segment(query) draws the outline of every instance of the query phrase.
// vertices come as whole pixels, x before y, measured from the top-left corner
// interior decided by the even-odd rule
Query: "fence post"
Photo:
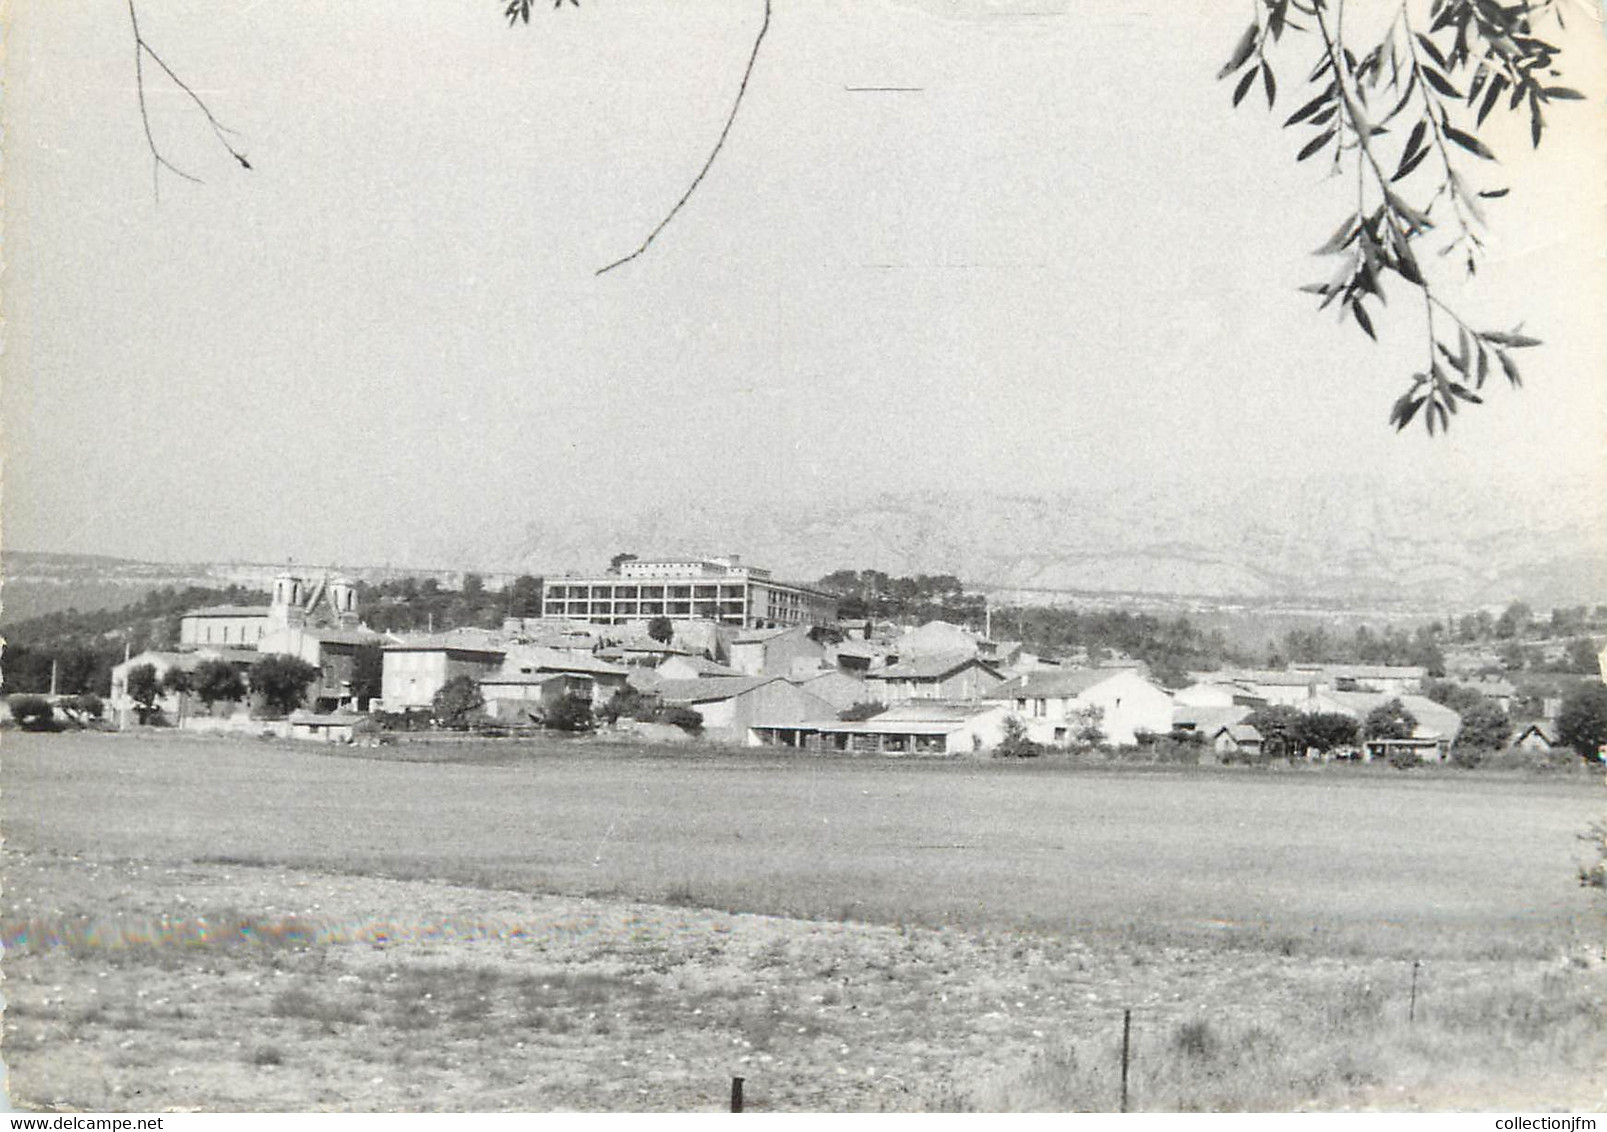
[[[1418,976],[1421,960],[1414,960],[1412,967],[1410,996],[1409,1001],[1409,1024],[1415,1023],[1415,1003],[1417,995]]]
[[[733,1076],[731,1085],[730,1108],[731,1113],[742,1113],[744,1109],[743,1094],[744,1077],[739,1076]]]
[[[1124,1113],[1128,1112],[1128,1095],[1131,1018],[1131,1009],[1125,1007],[1123,1021],[1121,1067],[1121,1085],[1120,1112]]]

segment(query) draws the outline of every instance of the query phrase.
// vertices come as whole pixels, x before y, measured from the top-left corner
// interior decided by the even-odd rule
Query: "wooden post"
[[[1124,1009],[1122,1040],[1121,1071],[1121,1094],[1119,1111],[1125,1114],[1128,1110],[1129,1084],[1130,1036],[1131,1028],[1131,1008]]]
[[[1415,1003],[1417,995],[1418,973],[1421,964],[1421,960],[1414,960],[1412,967],[1411,984],[1409,1002],[1409,1024],[1415,1023]]]
[[[733,1076],[732,1080],[730,1102],[730,1111],[735,1114],[744,1112],[743,1090],[744,1078],[739,1076]]]

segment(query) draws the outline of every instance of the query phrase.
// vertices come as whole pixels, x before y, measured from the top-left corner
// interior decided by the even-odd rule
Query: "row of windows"
[[[264,635],[265,627],[261,624],[238,627],[232,639],[237,643],[247,643],[261,640]],[[222,632],[216,643],[226,644],[231,642],[231,626],[225,624],[216,628]],[[214,626],[209,624],[204,627],[203,643],[214,643]],[[255,631],[254,636],[248,634],[253,627]]]
[[[743,585],[719,585],[713,584],[679,585],[659,584],[653,585],[617,584],[595,585],[553,585],[545,586],[545,599],[550,600],[635,600],[640,598],[665,599],[710,599],[739,600],[746,596],[747,587]]]

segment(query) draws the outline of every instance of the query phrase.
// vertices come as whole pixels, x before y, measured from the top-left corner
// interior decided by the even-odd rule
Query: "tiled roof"
[[[653,690],[667,703],[695,703],[719,701],[735,697],[782,678],[778,676],[737,678],[725,677],[713,677],[681,680],[665,679],[653,686]]]
[[[452,634],[422,634],[417,636],[407,636],[384,644],[385,651],[464,651],[503,655],[508,651],[505,644],[494,644],[485,639],[475,640]]]
[[[949,652],[912,656],[881,670],[867,673],[867,678],[880,680],[927,679],[940,679],[971,664],[976,664],[995,675],[1000,675],[992,665],[967,652]]]
[[[1125,668],[1115,669],[1088,668],[1084,669],[1037,670],[1026,673],[998,686],[988,693],[988,698],[995,699],[1050,697],[1074,697],[1109,680],[1133,671]]]
[[[191,610],[184,613],[180,617],[267,617],[270,613],[270,606],[244,606],[218,605]]]

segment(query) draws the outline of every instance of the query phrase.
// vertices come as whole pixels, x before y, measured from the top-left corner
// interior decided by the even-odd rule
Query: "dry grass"
[[[1607,1055],[1607,1020],[1603,1020],[1601,979],[1577,967],[1512,973],[1513,982],[1492,986],[1482,977],[1452,976],[1423,996],[1414,1015],[1404,994],[1359,979],[1324,996],[1305,995],[1284,1017],[1191,1016],[1179,1021],[1138,1016],[1130,1061],[1129,1106],[1134,1111],[1238,1111],[1416,1106],[1428,1095],[1460,1107],[1497,1107],[1496,1100],[1517,1093],[1545,1096],[1543,1082],[1565,1094],[1569,1085],[1599,1079],[1602,1058]],[[950,1103],[985,1110],[1111,1110],[1120,1099],[1120,1037],[1109,1034],[1061,1044],[1035,1058],[1028,1069]]]
[[[1573,854],[1600,796],[1568,783],[1328,775],[1134,774],[1049,768],[660,757],[534,753],[518,765],[393,763],[334,758],[275,745],[125,743],[112,737],[37,736],[8,745],[6,764],[7,1057],[18,1096],[34,1106],[95,1108],[717,1109],[738,1072],[754,1109],[1113,1108],[1122,1007],[1136,1011],[1132,1095],[1139,1108],[1453,1107],[1470,1099],[1599,1105],[1604,1046],[1600,906],[1574,884]],[[1406,1023],[1412,959],[1424,958],[1414,1020]],[[45,811],[81,814],[71,825],[32,819]]]

